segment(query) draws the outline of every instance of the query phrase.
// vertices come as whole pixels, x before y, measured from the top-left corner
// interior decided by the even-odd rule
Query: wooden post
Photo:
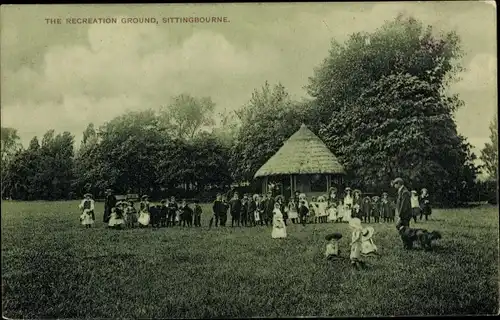
[[[293,175],[290,175],[290,198],[293,198],[294,192],[293,179]]]
[[[326,176],[326,192],[328,193],[330,189],[331,179],[330,175],[328,173]]]

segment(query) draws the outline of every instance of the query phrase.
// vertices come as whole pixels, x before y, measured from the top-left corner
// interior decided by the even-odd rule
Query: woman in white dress
[[[287,237],[286,226],[284,222],[283,215],[280,209],[280,205],[276,202],[273,212],[273,222],[272,237],[273,239],[280,238],[285,238]]]
[[[150,206],[148,199],[148,196],[144,195],[141,199],[143,200],[140,203],[140,211],[138,221],[140,226],[142,227],[146,227],[149,225],[150,221],[150,214],[149,210]]]
[[[327,206],[328,206],[328,216],[327,220],[330,222],[338,222],[338,221],[341,216],[339,213],[340,205],[339,207],[339,202],[336,194],[337,190],[335,187],[331,187],[329,191]]]
[[[348,223],[352,217],[353,198],[351,192],[351,188],[347,186],[345,190],[346,194],[343,201],[343,221],[347,221]]]
[[[112,208],[112,210],[108,224],[109,227],[118,229],[122,227],[125,223],[124,219],[123,218],[123,213],[121,210],[122,202],[117,202],[116,207]]]

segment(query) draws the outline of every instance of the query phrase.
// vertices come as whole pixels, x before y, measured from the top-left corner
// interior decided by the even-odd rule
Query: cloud
[[[222,108],[227,107],[227,101],[234,103],[238,101],[230,92],[237,92],[240,99],[244,96],[241,87],[241,82],[259,76],[275,63],[278,55],[271,47],[255,45],[243,50],[234,46],[221,34],[209,31],[201,31],[194,33],[177,46],[168,45],[162,46],[164,36],[159,28],[142,25],[92,25],[88,31],[88,46],[69,46],[61,45],[50,47],[45,53],[43,67],[38,71],[24,67],[14,72],[6,72],[4,84],[5,93],[2,98],[10,102],[2,107],[2,125],[15,127],[24,132],[41,134],[52,127],[58,130],[69,130],[78,135],[90,121],[101,124],[123,113],[126,109],[137,110],[156,108],[167,103],[172,96],[185,92],[211,96]],[[252,92],[245,92],[249,99]]]

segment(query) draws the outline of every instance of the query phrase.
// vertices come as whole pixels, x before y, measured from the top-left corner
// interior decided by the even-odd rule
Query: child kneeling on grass
[[[325,238],[328,242],[326,246],[325,257],[329,260],[331,260],[339,257],[340,256],[339,245],[339,241],[342,237],[342,234],[338,233],[334,233],[327,235]]]

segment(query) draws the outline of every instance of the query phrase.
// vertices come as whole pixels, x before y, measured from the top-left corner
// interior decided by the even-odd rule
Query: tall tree
[[[490,142],[486,143],[484,147],[481,151],[480,159],[484,162],[484,167],[491,178],[496,180],[498,177],[498,119],[496,113],[494,117],[491,122],[489,126],[490,132]]]
[[[174,137],[181,139],[193,139],[195,135],[199,132],[202,127],[215,124],[212,117],[215,106],[210,97],[202,97],[200,98],[194,97],[188,94],[182,94],[173,98],[171,103],[165,107],[161,107],[160,118],[163,125],[174,133]]]
[[[18,150],[22,148],[22,146],[20,143],[20,138],[17,132],[17,129],[6,127],[1,127],[1,131],[0,135],[1,141],[1,158],[2,162],[7,161],[7,158],[14,155]]]
[[[371,34],[354,34],[343,44],[333,42],[331,52],[310,81],[309,92],[316,100],[318,116],[327,125],[321,125],[320,135],[346,166],[355,184],[366,189],[376,189],[387,186],[390,180],[397,176],[405,178],[416,188],[425,186],[453,201],[457,198],[456,186],[475,175],[475,167],[471,165],[472,157],[469,146],[463,137],[458,135],[452,114],[463,104],[456,96],[447,96],[444,89],[460,67],[455,61],[461,56],[458,37],[452,32],[437,37],[433,35],[431,26],[425,28],[416,19],[399,16]]]
[[[293,102],[283,85],[277,84],[272,89],[267,81],[260,90],[255,90],[248,104],[237,112],[241,125],[231,151],[231,171],[235,179],[242,181],[251,180],[256,171],[265,163],[300,126],[302,122],[306,121],[307,110],[301,105]]]

